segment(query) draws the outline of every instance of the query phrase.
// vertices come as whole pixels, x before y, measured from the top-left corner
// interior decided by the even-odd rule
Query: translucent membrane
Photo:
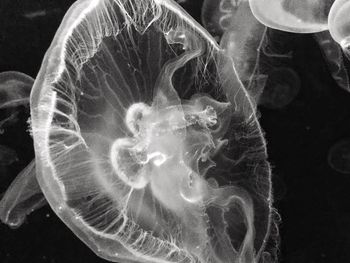
[[[21,173],[20,173],[12,183],[7,191],[0,201],[0,220],[11,227],[16,228],[22,225],[27,215],[36,210],[47,204],[46,200],[41,190],[36,178],[35,165],[34,159],[27,167],[23,169]]]
[[[19,160],[18,159],[16,151],[4,145],[0,145],[0,165],[2,166],[6,165],[10,165],[15,162]]]
[[[328,29],[327,17],[334,0],[249,0],[253,14],[263,24],[271,28],[289,32],[302,33],[311,33],[324,31]]]
[[[15,71],[0,72],[0,110],[3,115],[2,116],[0,122],[0,129],[2,133],[6,127],[16,122],[19,111],[16,107],[23,106],[29,108],[29,97],[34,80],[29,76],[23,73]]]
[[[350,59],[350,18],[349,14],[350,10],[350,2],[347,0],[336,0],[333,5],[329,14],[328,21],[329,26],[329,30],[331,34],[335,41],[339,43],[348,59]]]
[[[328,153],[328,163],[331,168],[340,173],[346,174],[350,174],[350,140],[348,139],[344,139],[334,144],[330,149]]]
[[[266,154],[265,142],[250,97],[235,74],[232,62],[211,36],[172,1],[128,0],[80,1],[73,5],[66,15],[45,57],[31,94],[32,128],[36,155],[37,179],[51,207],[73,232],[99,256],[114,262],[256,262],[275,258],[274,242],[268,243],[270,232],[274,230],[270,170]]]
[[[350,81],[348,73],[344,63],[343,54],[341,46],[332,38],[329,31],[323,31],[325,32],[315,33],[314,37],[321,49],[325,59],[333,78],[339,86],[345,90],[350,91]]]
[[[36,180],[35,165],[34,159],[27,167],[23,169],[3,195],[0,202],[0,220],[11,227],[16,228],[20,226],[24,221],[27,215],[47,203]],[[14,71],[0,73],[0,111],[5,115],[0,123],[1,133],[7,136],[7,128],[14,126],[18,120],[18,115],[20,111],[19,107],[23,107],[29,111],[29,97],[34,81],[31,77],[23,73]],[[19,161],[16,151],[4,145],[0,145],[0,166],[7,166]],[[10,139],[17,140],[11,134]],[[5,174],[0,175],[5,177]]]
[[[273,70],[269,73],[267,81],[263,93],[260,97],[259,104],[265,107],[273,109],[278,109],[283,108],[292,102],[298,94],[300,89],[300,80],[298,75],[292,68],[284,67],[278,67]]]
[[[264,87],[267,76],[259,73],[259,54],[262,48],[266,31],[266,27],[257,20],[252,13],[248,1],[227,1],[206,0],[203,5],[202,12],[202,21],[206,28],[213,34],[220,37],[220,46],[224,49],[226,53],[233,61],[237,73],[244,86],[251,96],[253,101],[257,101]]]

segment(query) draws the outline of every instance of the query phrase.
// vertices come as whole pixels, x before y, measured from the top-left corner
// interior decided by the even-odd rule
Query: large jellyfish
[[[53,210],[78,237],[100,257],[115,262],[270,262],[275,260],[277,231],[272,203],[270,166],[267,160],[265,142],[251,98],[236,75],[232,61],[205,30],[174,2],[155,0],[79,0],[68,11],[45,57],[31,93],[31,121],[35,152],[36,178],[45,197]]]

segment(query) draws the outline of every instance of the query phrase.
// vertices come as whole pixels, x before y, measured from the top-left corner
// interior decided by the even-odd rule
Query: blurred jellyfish
[[[329,26],[329,30],[334,40],[339,43],[345,54],[350,61],[350,18],[349,14],[350,10],[350,1],[346,0],[336,0],[333,5],[329,14],[328,21]]]
[[[12,183],[6,193],[2,198],[0,202],[0,220],[4,223],[8,224],[10,227],[15,228],[19,227],[24,221],[27,215],[34,211],[34,210],[38,209],[47,203],[45,198],[36,179],[35,164],[34,159],[16,178]]]
[[[16,151],[6,146],[2,145],[0,145],[0,166],[9,165],[13,164],[14,162],[18,161],[18,159]]]
[[[335,42],[331,36],[329,31],[323,31],[325,32],[315,33],[314,37],[318,43],[324,56],[328,66],[333,78],[339,86],[345,90],[350,91],[350,81],[347,69],[346,68],[344,62],[341,48],[339,44]]]
[[[311,33],[324,31],[328,29],[328,15],[334,0],[249,0],[253,14],[261,23],[271,28],[289,32],[300,33]]]
[[[328,163],[331,168],[340,173],[346,174],[350,174],[350,141],[349,139],[345,139],[338,142],[331,147],[328,153]]]
[[[5,223],[14,228],[18,227],[23,223],[26,216],[34,210],[39,208],[46,202],[35,177],[35,161],[33,160],[16,178],[12,183],[9,188],[1,199],[0,204],[0,220]],[[34,80],[29,76],[23,73],[14,71],[10,71],[0,73],[0,110],[5,116],[0,123],[0,127],[4,133],[10,127],[18,123],[18,115],[20,111],[19,107],[24,107],[29,113],[29,99],[30,93]],[[0,165],[9,165],[19,160],[16,151],[3,145],[0,145]]]
[[[45,57],[31,93],[31,120],[36,158],[35,162],[38,183],[52,209],[75,234],[100,257],[115,262],[257,262],[275,259],[276,243],[275,211],[272,207],[271,176],[263,135],[256,117],[253,103],[236,74],[231,60],[208,33],[174,2],[155,0],[99,0],[79,0],[70,9],[64,18]],[[34,202],[29,201],[28,206],[41,205],[38,188],[28,189],[28,195],[34,197]],[[30,172],[28,178],[36,186],[34,177]],[[16,183],[9,192],[19,189]]]
[[[272,109],[279,109],[283,108],[292,102],[299,92],[301,83],[298,75],[292,68],[284,67],[278,67],[273,70],[269,73],[265,88],[261,96],[260,97],[259,104],[265,107]]]
[[[203,5],[202,12],[202,22],[209,32],[220,39],[220,46],[225,50],[227,55],[233,60],[237,74],[250,95],[253,102],[257,101],[263,89],[267,76],[259,73],[259,54],[264,43],[264,39],[266,32],[266,27],[257,20],[252,13],[248,1],[234,1],[224,0],[220,1],[212,0],[206,0]]]
[[[2,116],[0,122],[0,128],[4,133],[4,129],[8,126],[11,125],[17,121],[17,117],[19,112],[18,107],[23,106],[29,109],[29,97],[34,80],[29,76],[23,73],[15,71],[8,71],[0,73],[0,110],[3,115]]]

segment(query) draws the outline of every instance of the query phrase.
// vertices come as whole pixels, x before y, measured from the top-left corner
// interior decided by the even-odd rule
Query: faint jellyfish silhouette
[[[253,102],[256,102],[262,91],[267,77],[266,75],[259,74],[259,53],[264,40],[266,29],[252,14],[248,1],[232,1],[224,0],[220,1],[210,0],[206,0],[203,5],[202,10],[202,22],[209,32],[210,32],[219,39],[220,45],[225,50],[227,55],[233,60],[237,74],[252,98]]]
[[[349,139],[345,139],[338,142],[331,147],[328,153],[328,163],[331,168],[340,173],[345,174],[350,174],[350,141]]]
[[[15,71],[0,72],[0,109],[5,116],[1,118],[0,123],[0,128],[3,134],[5,128],[10,125],[17,121],[18,109],[17,107],[22,106],[29,108],[29,97],[34,80],[29,76],[23,73]]]
[[[345,90],[350,91],[350,82],[348,72],[345,66],[341,48],[339,44],[335,42],[331,36],[329,31],[323,31],[325,32],[315,33],[314,37],[318,43],[321,49],[333,78],[339,86]]]
[[[16,151],[6,146],[2,145],[0,145],[0,166],[9,165],[13,164],[14,162],[18,161],[18,159]]]
[[[269,73],[265,88],[261,96],[260,97],[259,104],[267,108],[274,109],[280,109],[285,107],[293,101],[298,94],[300,90],[300,79],[298,75],[292,68],[286,67],[278,67],[273,70]]]
[[[329,14],[328,20],[329,28],[330,33],[335,41],[339,43],[344,52],[345,56],[350,60],[350,19],[349,15],[350,9],[350,2],[346,0],[336,0],[333,5]]]
[[[52,209],[75,234],[100,257],[116,262],[258,262],[260,258],[275,258],[276,247],[267,247],[277,236],[269,233],[276,230],[275,211],[272,207],[271,174],[267,158],[264,138],[250,97],[237,77],[231,60],[208,33],[173,1],[106,0],[96,1],[79,0],[73,5],[65,16],[45,57],[31,93],[31,120],[36,158],[37,180]]]
[[[35,161],[33,160],[16,178],[12,183],[9,188],[1,199],[0,204],[0,220],[13,228],[19,227],[23,223],[26,216],[34,210],[39,208],[46,203],[46,201],[42,193],[35,176]],[[5,117],[0,123],[0,127],[4,133],[10,126],[15,125],[18,120],[18,114],[20,111],[18,107],[22,106],[29,111],[29,99],[30,93],[34,80],[29,76],[23,73],[14,71],[9,71],[0,73],[0,110],[4,111]],[[0,144],[0,165],[9,165],[18,160],[18,156],[14,150]]]
[[[249,0],[253,14],[261,23],[271,28],[289,32],[300,33],[311,33],[324,31],[328,29],[328,15],[334,0]]]
[[[36,210],[47,204],[46,200],[41,190],[36,178],[35,165],[35,160],[33,160],[21,172],[12,183],[7,191],[0,201],[0,220],[11,227],[16,228],[22,225],[27,215]]]

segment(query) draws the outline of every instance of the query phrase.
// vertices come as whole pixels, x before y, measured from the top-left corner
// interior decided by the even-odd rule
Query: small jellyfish
[[[350,9],[350,2],[347,0],[336,0],[333,5],[329,13],[328,21],[330,33],[335,41],[339,43],[344,52],[345,56],[350,60],[350,19],[349,15]]]
[[[345,90],[350,91],[350,81],[348,72],[345,66],[341,47],[331,36],[329,31],[325,31],[317,33],[313,35],[315,39],[319,45],[323,54],[333,78],[339,86]]]
[[[261,23],[271,28],[289,32],[300,33],[313,33],[328,30],[328,15],[334,0],[249,0],[253,14]]]
[[[286,67],[278,67],[273,70],[268,74],[268,78],[263,92],[259,100],[259,104],[267,108],[274,109],[280,109],[285,107],[293,101],[298,94],[300,89],[300,79],[298,75],[292,68]]]
[[[345,174],[350,174],[350,140],[348,139],[344,139],[334,144],[330,149],[328,153],[328,163],[331,168],[340,173]]]
[[[18,157],[16,151],[6,146],[2,145],[0,145],[0,165],[3,166],[9,165],[13,164],[13,163],[18,161]]]
[[[69,10],[62,22],[45,57],[33,87],[30,99],[31,121],[35,152],[36,179],[48,203],[61,220],[97,255],[112,262],[202,262],[255,262],[268,258],[275,259],[277,231],[275,211],[272,206],[271,171],[267,160],[266,145],[251,97],[237,76],[232,61],[211,36],[174,1],[156,0],[78,0]],[[35,188],[28,191],[29,196],[39,192],[33,176],[22,177],[31,179]],[[42,204],[36,196],[28,206],[36,208]],[[12,187],[9,192],[16,191],[17,187]],[[22,215],[29,210],[20,210]],[[21,194],[22,201],[28,199]]]

